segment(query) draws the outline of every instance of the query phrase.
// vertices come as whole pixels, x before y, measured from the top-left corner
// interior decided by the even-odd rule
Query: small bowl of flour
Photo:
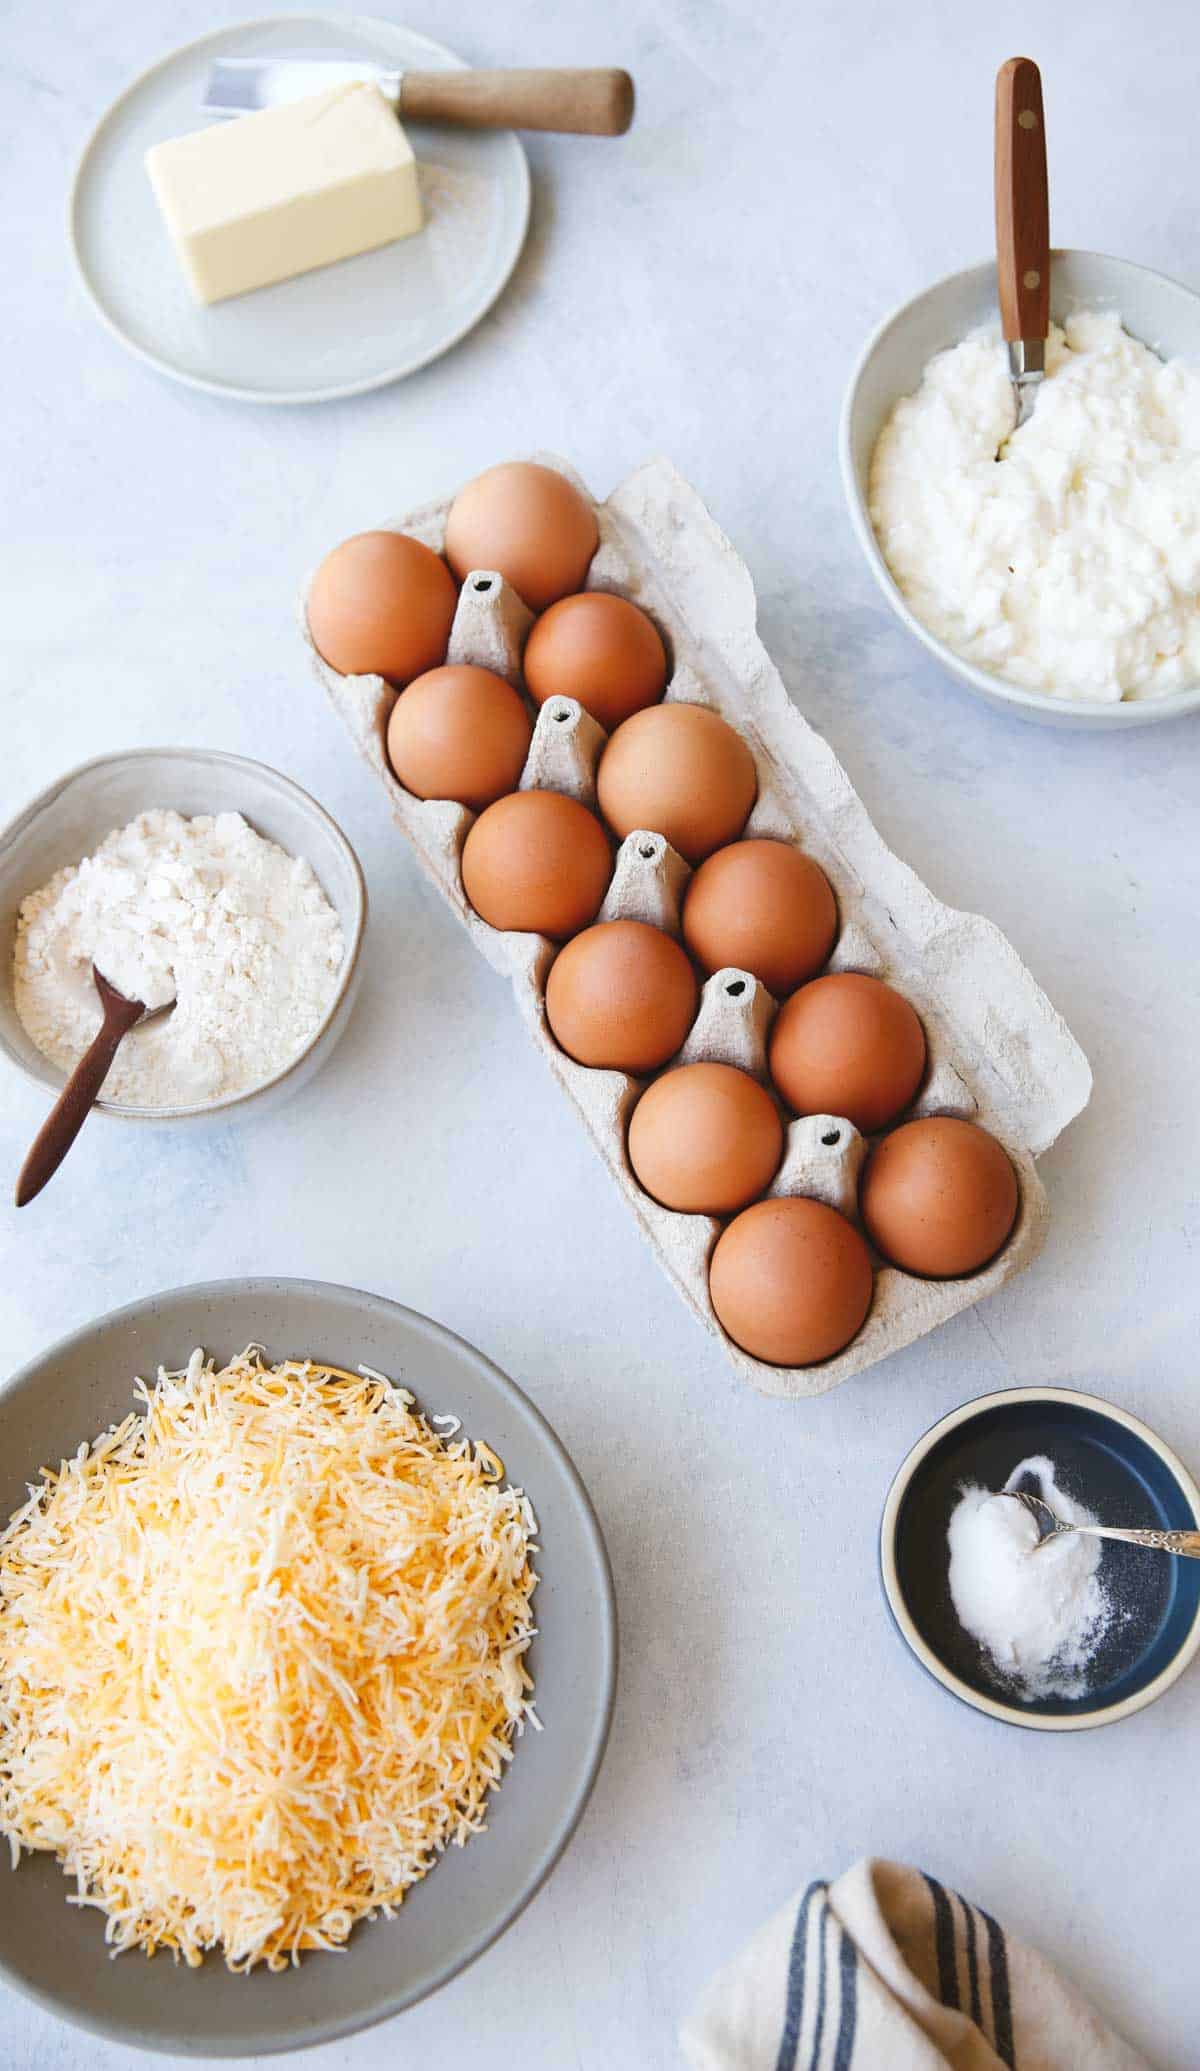
[[[1118,1721],[1162,1695],[1200,1650],[1200,1563],[1072,1533],[1039,1547],[1034,1519],[1004,1489],[1040,1496],[1066,1522],[1190,1529],[1200,1517],[1200,1491],[1179,1459],[1139,1420],[1097,1398],[1061,1389],[1014,1389],[981,1398],[944,1417],[909,1453],[889,1491],[881,1527],[880,1562],[885,1599],[900,1635],[920,1663],[945,1690],[994,1719],[1044,1730],[1071,1730]]]
[[[31,1076],[50,1086],[60,1085],[96,1032],[101,1014],[91,975],[93,961],[119,989],[150,1004],[174,995],[175,1007],[127,1037],[105,1082],[99,1108],[122,1118],[180,1120],[214,1115],[299,1085],[328,1057],[350,1011],[367,908],[362,874],[350,844],[322,808],[290,780],[260,764],[210,751],[146,750],[90,762],[49,788],[0,837],[0,929],[8,948],[0,997],[0,1048]]]
[[[1110,730],[1200,711],[1200,296],[1181,284],[1128,261],[1075,250],[1052,253],[1048,363],[1032,417],[1019,429],[998,316],[994,262],[948,277],[893,313],[867,343],[852,377],[840,427],[842,475],[852,520],[867,561],[891,610],[954,677],[993,704],[1042,723]]]

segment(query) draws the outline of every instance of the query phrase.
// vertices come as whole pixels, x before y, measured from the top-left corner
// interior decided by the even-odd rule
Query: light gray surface
[[[1200,710],[1200,683],[1163,697],[1111,701],[1058,697],[1024,688],[963,658],[923,624],[899,592],[870,523],[869,472],[876,441],[897,400],[915,391],[931,358],[987,323],[997,323],[995,264],[988,262],[934,283],[888,316],[867,343],[846,391],[839,438],[843,482],[856,534],[884,596],[898,616],[953,676],[1000,709],[1011,708],[1032,722],[1064,728],[1110,731],[1183,717]],[[1120,317],[1127,331],[1164,357],[1200,364],[1200,297],[1189,287],[1127,259],[1072,249],[1052,253],[1051,317],[1061,324],[1075,311],[1109,310]]]
[[[1131,23],[1117,1],[896,11],[855,0],[803,9],[637,0],[607,29],[591,8],[458,0],[429,24],[475,62],[628,62],[642,92],[637,126],[624,143],[536,139],[534,229],[510,291],[463,347],[401,388],[319,411],[253,413],[158,382],[105,335],[73,288],[62,232],[65,185],[81,137],[119,86],[164,44],[211,26],[201,0],[124,6],[27,0],[5,33],[3,129],[11,190],[5,444],[5,814],[77,758],[170,735],[262,756],[309,786],[352,835],[368,873],[373,915],[361,1000],[338,1055],[305,1096],[262,1124],[183,1139],[163,1130],[85,1135],[57,1189],[4,1225],[4,1354],[13,1366],[75,1323],[157,1286],[257,1269],[352,1281],[413,1303],[485,1346],[549,1414],[590,1485],[612,1553],[622,1616],[622,1682],[610,1755],[571,1852],[514,1930],[462,1979],[385,2030],[315,2054],[313,2071],[482,2071],[503,2056],[526,2071],[670,2071],[676,2020],[713,1968],[790,1890],[870,1849],[922,1862],[1058,1957],[1160,2067],[1197,2071],[1194,1919],[1186,1903],[1200,1832],[1193,1781],[1200,1675],[1113,1732],[1033,1738],[976,1718],[924,1678],[889,1627],[874,1568],[879,1511],[894,1468],[922,1429],[967,1396],[1025,1381],[1079,1385],[1133,1409],[1198,1469],[1196,1233],[1200,732],[1193,721],[1112,739],[1042,732],[960,695],[887,611],[853,541],[837,481],[836,415],[853,356],[881,314],[923,284],[975,259],[989,237],[992,73],[1024,47],[1045,69],[1056,238],[1128,254],[1200,286],[1195,230],[1195,20],[1183,0],[1148,0]],[[697,485],[755,573],[765,642],[806,714],[835,742],[882,833],[943,896],[997,919],[1078,1034],[1097,1071],[1094,1104],[1042,1163],[1054,1211],[1042,1259],[990,1303],[828,1398],[802,1407],[756,1399],[682,1309],[517,1024],[508,993],[418,876],[309,673],[290,617],[295,589],[328,544],[507,455],[541,446],[572,455],[601,494],[650,451],[665,450]],[[7,2002],[3,2057],[16,2071],[114,2071],[127,2057]],[[41,1109],[32,1087],[4,1078],[2,1156],[13,1172]]]
[[[489,1444],[533,1505],[538,1525],[536,1636],[528,1654],[543,1731],[522,1734],[489,1812],[487,1832],[447,1855],[405,1902],[397,1918],[361,1926],[333,1966],[302,1964],[298,1974],[234,1976],[217,1964],[176,1971],[169,1962],[106,1962],[97,1915],[65,1906],[63,1875],[46,1855],[32,1858],[0,1884],[0,1965],[41,2002],[66,2008],[87,2027],[153,2048],[241,2057],[250,2049],[285,2050],[346,2033],[423,1996],[474,1959],[537,1889],[574,1829],[596,1773],[611,1715],[617,1645],[609,1569],[592,1509],[575,1471],[541,1416],[487,1358],[434,1323],[374,1294],[307,1281],[262,1279],[207,1283],[136,1302],[53,1348],[0,1395],[0,1453],[5,1514],[20,1504],[42,1461],[59,1459],[133,1409],[132,1376],[182,1369],[197,1344],[224,1362],[255,1341],[274,1359],[308,1356],[353,1369],[366,1365],[409,1387],[428,1416],[458,1415],[464,1432]]]

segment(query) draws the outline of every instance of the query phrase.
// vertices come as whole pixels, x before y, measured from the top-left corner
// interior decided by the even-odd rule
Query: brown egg
[[[629,1161],[642,1188],[666,1207],[688,1213],[724,1216],[744,1208],[766,1189],[779,1166],[783,1147],[783,1128],[777,1108],[765,1088],[741,1070],[722,1063],[700,1062],[676,1068],[660,1077],[644,1092],[631,1117],[628,1139]]]
[[[728,1225],[717,1242],[710,1265],[710,1293],[716,1316],[731,1339],[754,1357],[783,1367],[808,1366],[836,1356],[859,1333],[872,1299],[873,1275],[867,1246],[853,1225],[833,1208],[810,1198],[791,1197],[757,1202]]]
[[[488,807],[470,829],[463,847],[461,867],[465,896],[484,920],[497,929],[539,933],[563,941],[592,922],[608,887],[613,867],[609,842],[597,818],[574,799],[551,791],[512,792]]]
[[[683,915],[683,930],[688,949],[708,974],[730,965],[751,972],[779,1000],[818,972],[829,957],[837,932],[838,916],[832,889],[821,868],[798,848],[774,839],[749,839],[721,848],[702,864],[689,884]]]
[[[465,665],[446,665],[423,674],[409,685],[394,705],[387,729],[388,756],[395,775],[419,799],[449,799],[478,810],[517,788],[533,730],[523,701],[507,681],[487,669]]]
[[[744,741],[721,716],[701,706],[667,703],[636,713],[617,729],[602,754],[596,777],[601,813],[621,838],[641,828],[662,834],[693,866],[739,835],[753,805],[758,787],[754,759]]]
[[[554,695],[574,697],[609,734],[632,714],[656,703],[664,693],[668,661],[659,632],[648,616],[625,598],[592,591],[563,598],[537,619],[525,647],[523,663],[526,686],[539,706]]]
[[[595,925],[576,937],[554,960],[546,988],[546,1017],[557,1042],[576,1062],[642,1075],[666,1063],[680,1049],[696,1013],[699,989],[688,957],[672,938],[645,922],[619,920]]]
[[[883,1256],[905,1271],[931,1278],[959,1277],[975,1272],[997,1254],[1010,1234],[1018,1209],[1017,1182],[1010,1160],[998,1141],[978,1125],[948,1116],[911,1121],[883,1139],[870,1154],[859,1191],[863,1219],[871,1239]]]
[[[581,589],[598,543],[598,527],[592,506],[559,471],[533,463],[510,462],[489,469],[460,490],[451,507],[446,525],[445,554],[460,582],[473,568],[495,569],[511,584],[531,610],[540,612],[558,599]]]
[[[313,578],[307,601],[308,626],[315,646],[328,664],[342,674],[378,674],[399,687],[443,662],[458,598],[456,583],[442,559],[420,541],[398,533],[373,530],[348,539],[326,556]]]
[[[771,1076],[782,1097],[799,1115],[827,1113],[848,1118],[864,1135],[886,1128],[914,1098],[925,1070],[926,1050],[923,1027],[909,1002],[882,981],[863,974],[828,974],[804,986],[783,1003],[772,1027],[769,1054]]]

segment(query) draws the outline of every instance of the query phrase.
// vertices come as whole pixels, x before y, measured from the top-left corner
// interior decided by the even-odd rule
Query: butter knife
[[[415,122],[446,122],[474,128],[509,128],[617,136],[629,130],[634,110],[634,84],[628,72],[614,68],[411,71],[386,70],[369,62],[299,54],[272,58],[236,57],[217,60],[211,69],[202,106],[210,113],[232,115],[260,112],[331,88],[366,80],[378,86],[402,119]]]
[[[1048,187],[1041,75],[1036,64],[1026,57],[1008,59],[997,74],[995,109],[995,208],[998,292],[1002,325],[1017,402],[1017,428],[1024,424],[1033,413],[1045,366],[1045,344],[1049,329],[1050,261]]]

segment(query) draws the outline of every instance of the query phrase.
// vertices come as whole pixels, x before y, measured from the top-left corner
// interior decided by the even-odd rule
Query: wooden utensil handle
[[[401,86],[398,110],[403,119],[445,121],[472,127],[494,127],[618,136],[628,130],[633,117],[634,89],[629,73],[618,69],[512,69],[487,71],[405,72]]]
[[[1042,87],[1038,66],[1030,59],[1019,57],[1008,60],[997,74],[995,113],[995,201],[998,289],[1004,339],[1045,339],[1049,328],[1050,258],[1048,189]]]
[[[35,1198],[56,1171],[75,1140],[97,1098],[121,1040],[144,1010],[138,1002],[121,1002],[130,1012],[120,1014],[110,1009],[95,1038],[75,1068],[33,1142],[19,1174],[15,1194],[15,1204],[20,1208]]]

